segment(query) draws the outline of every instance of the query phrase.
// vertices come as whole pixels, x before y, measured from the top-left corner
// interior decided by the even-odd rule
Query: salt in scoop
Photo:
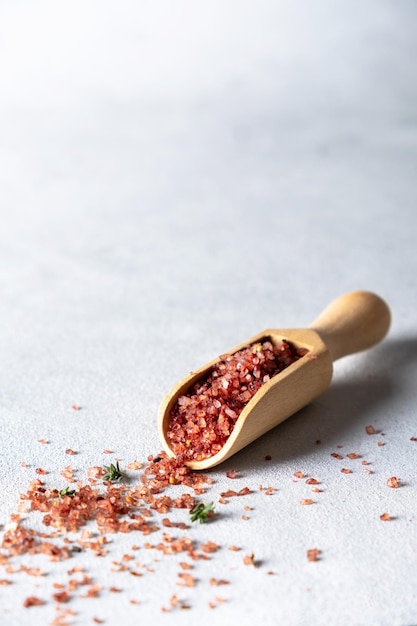
[[[207,458],[186,461],[186,465],[195,470],[202,470],[216,466],[279,424],[323,393],[331,382],[334,360],[370,348],[384,338],[389,329],[391,317],[387,304],[376,294],[366,291],[355,291],[341,296],[329,304],[307,329],[265,330],[227,352],[233,354],[249,345],[267,340],[275,344],[288,340],[296,349],[306,349],[307,353],[264,383],[243,409],[236,421],[233,430],[219,452]],[[170,457],[176,456],[167,437],[171,416],[171,412],[179,397],[186,395],[193,385],[207,376],[219,359],[218,357],[192,373],[172,388],[161,404],[158,415],[158,431],[164,449]]]

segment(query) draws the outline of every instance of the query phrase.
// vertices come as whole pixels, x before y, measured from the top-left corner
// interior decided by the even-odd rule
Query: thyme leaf
[[[115,464],[110,464],[110,466],[104,466],[104,470],[106,470],[106,474],[102,477],[104,481],[117,482],[121,481],[125,476],[125,475],[120,469],[118,460]]]
[[[206,523],[207,519],[213,516],[214,512],[214,506],[212,502],[206,504],[202,503],[197,504],[190,512],[191,522],[199,521],[201,523]]]
[[[75,493],[75,490],[70,489],[69,486],[68,486],[63,489],[59,491],[58,492],[58,496],[59,498],[63,498],[65,496],[74,497]]]

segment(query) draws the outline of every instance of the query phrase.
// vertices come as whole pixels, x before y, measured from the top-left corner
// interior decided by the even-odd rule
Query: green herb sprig
[[[63,489],[59,491],[58,492],[58,496],[59,498],[63,498],[64,496],[68,496],[72,498],[73,498],[75,494],[75,490],[69,488],[69,486],[68,486]]]
[[[198,521],[201,523],[206,523],[207,519],[213,516],[214,512],[214,506],[213,502],[211,502],[206,504],[202,503],[196,505],[190,512],[190,517],[192,522]]]
[[[104,466],[104,470],[106,470],[106,474],[103,477],[103,481],[118,482],[125,478],[125,474],[120,470],[119,463],[117,460],[115,464],[110,464],[110,466]]]

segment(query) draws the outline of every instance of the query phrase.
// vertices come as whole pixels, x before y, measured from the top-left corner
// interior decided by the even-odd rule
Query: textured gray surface
[[[374,350],[337,362],[333,385],[318,401],[214,471],[210,499],[229,487],[249,485],[255,492],[248,500],[229,503],[213,525],[190,529],[191,536],[216,540],[223,548],[211,562],[196,565],[197,588],[184,590],[175,586],[178,565],[173,557],[155,564],[145,550],[140,553],[156,571],[140,580],[111,574],[111,563],[141,539],[116,535],[105,560],[83,556],[80,562],[104,589],[99,600],[72,599],[73,624],[87,624],[97,615],[108,623],[199,624],[253,624],[297,626],[410,626],[417,623],[417,560],[416,451],[415,383],[417,371],[416,161],[417,157],[416,6],[414,2],[321,2],[143,2],[1,3],[0,194],[0,418],[2,453],[0,459],[0,524],[5,525],[38,466],[48,468],[47,485],[64,487],[59,471],[71,461],[82,479],[88,467],[110,461],[102,450],[111,448],[124,464],[159,451],[155,414],[165,392],[187,372],[266,327],[305,327],[337,295],[360,288],[376,291],[392,306],[393,323],[389,338]],[[14,584],[0,587],[0,623],[8,626],[50,623],[56,614],[54,603],[23,610],[22,599],[33,593],[50,599],[53,582],[65,581],[68,564],[32,560],[50,574],[41,579],[0,572]],[[299,506],[312,493],[304,481],[293,482],[295,470],[319,478],[323,489],[313,506]],[[187,599],[193,610],[161,614],[173,592]],[[257,570],[242,566],[241,556],[252,551],[262,564]],[[211,575],[231,580],[228,588],[209,588]],[[321,548],[321,562],[307,563],[306,549]],[[330,453],[360,453],[361,459],[336,461]],[[207,604],[217,594],[229,600],[213,612]],[[403,481],[400,490],[388,489],[386,479],[394,474]],[[258,489],[259,484],[276,487],[275,495],[267,499]],[[224,472],[235,467],[243,478],[232,484]],[[254,507],[245,523],[241,519],[246,503]],[[368,423],[385,435],[365,435]],[[387,510],[394,519],[384,524],[378,517]],[[242,546],[242,553],[229,553],[230,542]],[[121,594],[105,592],[113,584],[124,588]],[[370,461],[373,474],[364,474],[363,459]],[[64,450],[71,447],[80,454],[69,459]],[[339,471],[344,465],[354,471],[347,476]]]

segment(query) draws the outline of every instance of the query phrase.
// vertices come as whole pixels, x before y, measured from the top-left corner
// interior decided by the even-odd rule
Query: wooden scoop
[[[208,469],[222,462],[308,404],[326,389],[332,379],[333,361],[344,356],[367,349],[382,340],[389,329],[391,316],[387,304],[375,294],[364,291],[356,291],[344,295],[331,302],[307,329],[266,330],[230,350],[229,355],[249,345],[267,339],[275,343],[286,339],[299,348],[307,348],[307,354],[273,377],[259,389],[240,414],[231,433],[222,449],[217,454],[199,461],[188,461],[186,465],[196,470]],[[219,359],[215,359],[191,374],[173,388],[162,402],[158,416],[158,432],[164,448],[170,457],[176,456],[169,445],[166,435],[169,426],[171,410],[179,397],[186,394],[193,384],[206,375]]]

